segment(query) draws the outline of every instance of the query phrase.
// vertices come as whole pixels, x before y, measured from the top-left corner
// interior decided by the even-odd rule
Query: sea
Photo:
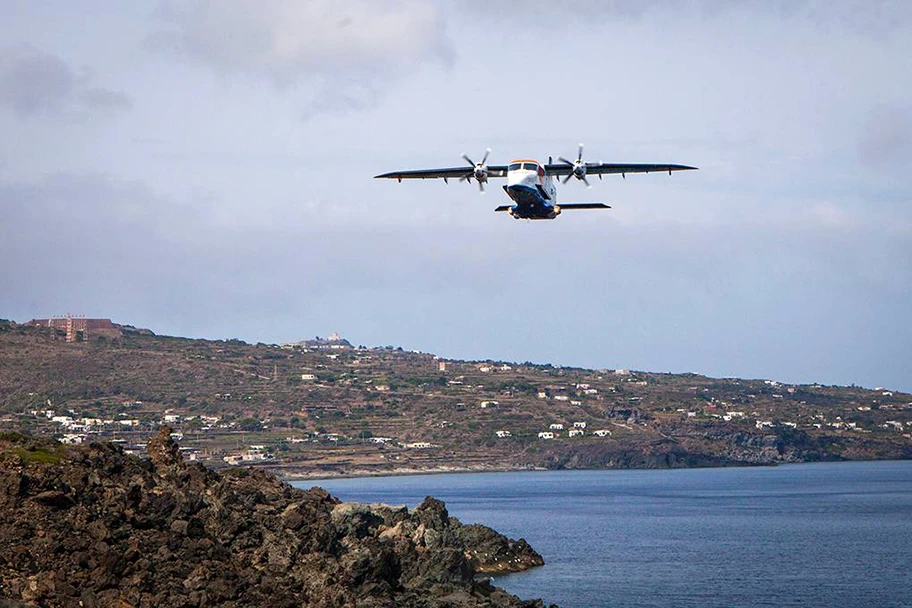
[[[564,608],[617,607],[788,607],[912,607],[912,461],[801,464],[767,467],[660,470],[574,471],[425,475],[324,480],[295,482],[296,487],[322,486],[343,501],[416,505],[429,495],[445,501],[450,514],[465,523],[481,523],[513,538],[524,538],[545,557],[545,567],[497,577],[493,583],[524,599],[540,598]]]

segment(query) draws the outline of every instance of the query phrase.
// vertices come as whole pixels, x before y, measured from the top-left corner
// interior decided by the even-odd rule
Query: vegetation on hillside
[[[432,355],[391,348],[351,348],[346,345],[274,345],[164,337],[137,331],[71,344],[51,329],[0,324],[0,429],[45,434],[75,442],[99,437],[119,440],[128,447],[141,443],[165,421],[175,428],[186,452],[215,464],[261,464],[291,474],[351,474],[456,469],[710,466],[836,459],[905,458],[912,456],[912,395],[853,387],[783,384],[769,380],[715,379],[693,374],[662,374],[487,361],[443,361]]]

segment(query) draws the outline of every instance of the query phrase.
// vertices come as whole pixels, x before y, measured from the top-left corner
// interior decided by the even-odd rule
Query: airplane
[[[641,164],[589,163],[582,160],[583,144],[579,144],[578,157],[574,162],[559,156],[559,163],[553,163],[550,156],[546,165],[530,159],[513,160],[507,165],[486,165],[491,150],[487,149],[481,161],[477,163],[463,153],[462,158],[468,163],[468,167],[396,171],[378,175],[374,178],[397,179],[400,183],[404,179],[425,179],[442,178],[446,183],[450,179],[469,182],[474,178],[478,184],[480,191],[484,194],[484,185],[490,177],[507,177],[507,184],[502,187],[514,204],[498,206],[494,212],[508,212],[514,219],[543,220],[555,219],[563,210],[607,209],[611,207],[603,203],[568,203],[558,204],[556,177],[565,176],[561,183],[566,184],[572,176],[591,187],[586,175],[598,175],[601,180],[603,174],[621,174],[625,179],[627,173],[667,172],[698,169],[690,166],[674,164]]]

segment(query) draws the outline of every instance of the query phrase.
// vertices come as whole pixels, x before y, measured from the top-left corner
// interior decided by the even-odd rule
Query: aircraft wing
[[[564,203],[556,205],[562,210],[585,209],[610,209],[610,206],[600,202],[598,203]]]
[[[431,179],[440,178],[447,179],[474,176],[474,167],[470,166],[464,166],[463,167],[432,169],[426,169],[399,171],[389,172],[375,176],[375,178],[381,178],[396,179],[400,181],[404,179]],[[490,164],[487,168],[488,177],[502,177],[506,176],[507,168],[505,165],[498,166]]]
[[[696,170],[696,167],[676,164],[634,164],[612,163],[585,163],[586,171],[586,175],[618,174],[637,173],[660,172],[667,172],[687,170]],[[545,170],[547,174],[562,176],[571,174],[573,171],[573,166],[563,163],[553,163],[545,165]]]

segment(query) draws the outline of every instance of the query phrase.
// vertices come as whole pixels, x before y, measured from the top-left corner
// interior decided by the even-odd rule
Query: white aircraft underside
[[[469,165],[463,167],[389,172],[374,177],[379,178],[397,179],[400,183],[403,179],[442,179],[446,182],[452,178],[462,181],[476,180],[481,192],[490,177],[506,177],[507,183],[503,188],[514,204],[498,206],[495,210],[509,212],[515,219],[555,219],[563,210],[594,209],[611,208],[603,203],[570,203],[558,204],[556,177],[564,176],[563,183],[574,177],[591,187],[586,175],[620,174],[625,177],[627,173],[667,172],[697,169],[690,166],[674,164],[645,164],[587,163],[582,161],[583,144],[580,144],[576,162],[559,157],[559,163],[542,164],[537,161],[524,159],[513,161],[507,165],[487,165],[488,149],[481,162],[475,163],[468,156],[462,155]]]

